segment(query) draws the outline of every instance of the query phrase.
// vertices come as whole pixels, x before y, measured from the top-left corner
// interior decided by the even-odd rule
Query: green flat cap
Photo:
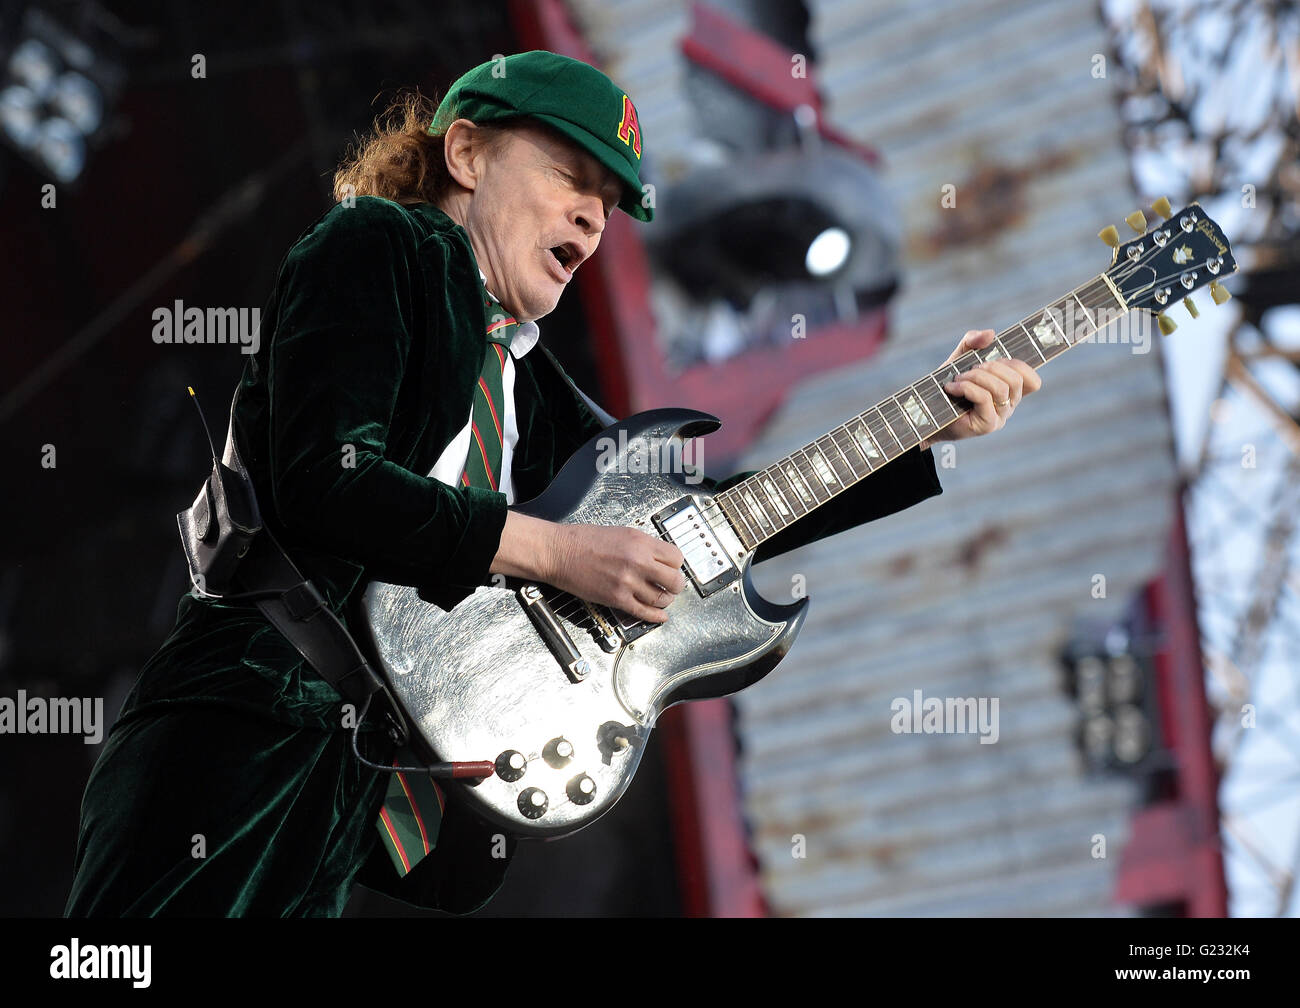
[[[618,206],[636,219],[649,222],[654,209],[644,206],[640,169],[643,144],[642,132],[633,102],[604,73],[586,63],[540,49],[492,60],[473,68],[452,84],[439,106],[428,133],[440,136],[459,117],[480,124],[524,116],[549,126],[577,144],[615,174],[624,185],[624,196]]]

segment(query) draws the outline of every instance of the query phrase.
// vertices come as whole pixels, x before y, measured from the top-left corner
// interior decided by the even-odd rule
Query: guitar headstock
[[[1149,311],[1157,316],[1161,331],[1167,335],[1177,327],[1164,312],[1180,299],[1194,319],[1199,313],[1189,294],[1208,285],[1215,304],[1223,304],[1231,295],[1218,282],[1238,269],[1228,242],[1219,226],[1194,202],[1176,212],[1172,211],[1169,200],[1163,197],[1151,205],[1154,212],[1164,220],[1148,227],[1144,214],[1140,210],[1126,218],[1127,225],[1140,234],[1123,244],[1114,225],[1103,229],[1098,236],[1114,249],[1113,264],[1105,273],[1130,308]]]

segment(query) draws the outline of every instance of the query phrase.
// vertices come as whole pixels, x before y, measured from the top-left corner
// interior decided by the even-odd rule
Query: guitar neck
[[[981,362],[1002,358],[1018,358],[1037,368],[1126,315],[1130,309],[1110,279],[1104,273],[997,335],[987,348],[970,351],[930,373],[719,495],[715,498],[750,551],[768,539],[969,412],[974,406],[964,398],[950,396],[942,386]]]

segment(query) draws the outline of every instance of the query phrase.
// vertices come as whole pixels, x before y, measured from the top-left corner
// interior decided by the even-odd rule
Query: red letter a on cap
[[[618,138],[625,144],[631,143],[638,160],[641,156],[641,135],[636,110],[627,95],[623,95],[623,106],[622,117],[618,129]]]

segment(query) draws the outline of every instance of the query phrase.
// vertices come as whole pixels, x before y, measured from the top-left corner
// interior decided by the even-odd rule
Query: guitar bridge
[[[651,519],[663,536],[683,553],[685,571],[703,598],[735,582],[739,576],[739,569],[727,550],[723,547],[715,530],[701,512],[701,508],[693,497],[685,497],[654,514]]]
[[[593,636],[601,648],[607,653],[616,653],[621,643],[619,635],[606,619],[601,614],[595,606],[583,600],[582,604],[592,621],[593,625]]]

